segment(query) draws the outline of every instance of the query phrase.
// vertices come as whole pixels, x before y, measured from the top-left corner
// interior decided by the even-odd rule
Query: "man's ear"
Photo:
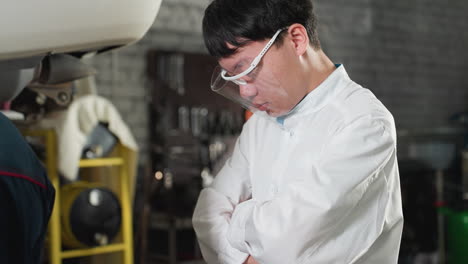
[[[308,46],[309,46],[309,39],[306,28],[303,25],[296,23],[289,26],[288,31],[289,35],[294,46],[295,51],[298,56],[299,56],[303,55],[306,51]]]

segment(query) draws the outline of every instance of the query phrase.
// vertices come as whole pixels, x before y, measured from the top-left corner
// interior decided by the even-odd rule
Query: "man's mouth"
[[[261,104],[254,104],[255,108],[256,108],[261,111],[265,111],[269,108],[267,106],[268,104],[269,103],[265,103]]]

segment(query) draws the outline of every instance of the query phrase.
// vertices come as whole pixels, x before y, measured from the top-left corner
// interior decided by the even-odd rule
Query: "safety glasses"
[[[263,67],[259,65],[263,57],[274,43],[278,36],[285,28],[282,28],[277,31],[257,56],[251,62],[247,61],[234,69],[234,73],[231,75],[224,69],[219,66],[214,69],[211,80],[211,89],[217,93],[239,104],[245,108],[254,112],[259,111],[265,111],[269,114],[274,111],[271,101],[274,100],[284,101],[288,99],[287,91],[282,86],[275,73],[270,70],[269,67]],[[246,69],[241,65],[250,66]],[[241,71],[237,75],[236,72]]]
[[[219,70],[215,70],[213,74],[220,74],[221,78],[227,81],[231,81],[237,84],[238,85],[246,85],[246,81],[241,79],[239,79],[247,75],[253,71],[257,66],[260,62],[263,57],[274,43],[279,34],[286,28],[282,28],[277,31],[266,45],[262,50],[254,59],[248,68],[242,72],[236,75],[232,76],[228,76],[227,70],[223,69],[222,68],[220,73]]]

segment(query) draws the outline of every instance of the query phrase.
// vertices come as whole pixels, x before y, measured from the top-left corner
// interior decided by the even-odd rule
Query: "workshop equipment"
[[[447,142],[425,142],[423,143],[413,144],[410,148],[410,156],[418,159],[426,163],[430,167],[435,170],[435,184],[437,196],[436,207],[441,208],[444,202],[444,180],[443,171],[449,167],[455,155],[455,145]],[[439,263],[445,263],[445,230],[444,215],[439,211],[438,218],[438,251]]]
[[[447,262],[445,263],[454,264],[463,264],[468,263],[468,252],[466,249],[466,245],[468,245],[468,211],[465,204],[464,208],[460,208],[452,209],[445,207],[440,210],[446,217],[447,221]]]
[[[115,152],[111,153],[110,157],[94,159],[81,159],[79,162],[79,169],[94,170],[105,169],[101,175],[102,180],[88,181],[99,183],[99,186],[106,186],[112,189],[115,194],[118,198],[121,208],[121,223],[118,235],[114,241],[108,245],[75,249],[67,249],[62,246],[62,232],[64,228],[61,223],[62,207],[57,205],[62,204],[62,200],[65,195],[60,187],[59,174],[57,168],[57,139],[54,130],[49,129],[45,130],[23,130],[23,134],[32,137],[44,140],[46,154],[44,160],[47,171],[52,183],[56,189],[55,206],[50,219],[48,244],[49,252],[49,262],[52,264],[61,264],[68,259],[80,257],[89,257],[90,261],[98,260],[101,262],[90,262],[92,263],[133,264],[133,243],[131,194],[132,189],[130,168],[133,154],[130,149],[126,148],[119,142],[115,148]],[[113,259],[108,261],[107,257]],[[105,262],[102,258],[106,258]]]
[[[88,182],[75,182],[61,187],[62,196],[61,211],[61,221],[63,229],[62,234],[62,240],[64,245],[71,248],[82,248],[92,246],[101,246],[108,245],[115,237],[120,230],[121,220],[121,207],[118,199],[112,191],[99,184]]]

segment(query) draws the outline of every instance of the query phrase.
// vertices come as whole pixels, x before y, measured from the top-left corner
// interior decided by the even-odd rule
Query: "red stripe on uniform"
[[[33,183],[44,189],[47,189],[45,185],[39,182],[28,176],[16,173],[1,171],[0,170],[0,175],[2,175],[6,176],[19,178],[24,179]]]

